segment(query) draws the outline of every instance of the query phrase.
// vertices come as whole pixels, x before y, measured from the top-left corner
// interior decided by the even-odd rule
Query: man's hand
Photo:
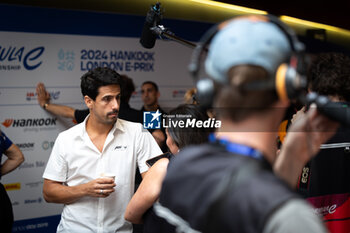
[[[331,120],[317,111],[316,105],[311,105],[309,110],[306,113],[303,109],[296,114],[296,117],[293,117],[293,122],[287,133],[286,139],[287,141],[283,144],[290,150],[296,152],[298,157],[303,160],[305,164],[314,156],[319,152],[320,146],[332,137],[335,133],[339,125],[338,123]]]
[[[44,198],[47,202],[54,203],[61,203],[68,204],[73,203],[83,197],[88,196],[101,198],[105,198],[115,191],[114,188],[116,185],[113,178],[107,178],[98,178],[91,181],[87,183],[74,186],[67,186],[60,182],[55,181],[47,179],[44,179],[43,190],[43,194]]]
[[[38,83],[36,88],[38,104],[42,107],[47,103],[47,105],[50,101],[50,94],[47,92],[45,87],[43,83]]]
[[[303,167],[309,160],[319,152],[320,146],[332,137],[335,133],[339,125],[338,123],[330,120],[325,116],[318,112],[315,105],[311,105],[309,110],[306,112],[300,111],[293,120],[293,123],[289,129],[286,136],[280,152],[274,164],[274,172],[294,188],[296,187],[297,181]]]
[[[98,178],[89,182],[83,185],[86,193],[88,196],[99,197],[103,197],[103,198],[107,197],[116,190],[113,188],[117,185],[114,183],[114,179],[112,178],[102,177],[104,178]]]

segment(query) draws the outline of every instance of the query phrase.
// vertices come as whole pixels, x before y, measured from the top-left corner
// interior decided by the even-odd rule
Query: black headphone
[[[202,107],[211,108],[215,95],[215,89],[214,80],[210,78],[199,79],[198,75],[200,70],[200,63],[203,55],[214,36],[229,23],[234,20],[246,19],[249,18],[256,21],[264,21],[274,23],[286,36],[292,52],[289,58],[289,64],[284,63],[280,64],[276,71],[272,80],[257,81],[252,82],[245,86],[245,89],[250,90],[258,90],[275,89],[278,95],[281,100],[290,100],[298,98],[306,89],[307,84],[306,77],[306,72],[307,66],[304,54],[304,45],[298,40],[296,35],[293,30],[280,21],[276,16],[270,15],[250,15],[246,16],[241,16],[225,21],[210,28],[202,37],[193,52],[191,62],[189,66],[189,70],[196,83],[197,93],[196,98]],[[218,84],[223,85],[228,84],[228,79],[224,80],[220,80]]]

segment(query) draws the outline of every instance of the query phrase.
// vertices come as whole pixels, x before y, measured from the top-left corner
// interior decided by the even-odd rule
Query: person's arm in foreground
[[[299,199],[292,199],[286,203],[281,206],[278,210],[273,212],[266,222],[264,229],[262,233],[281,233],[279,232],[298,233],[304,232],[311,233],[324,233],[328,232],[320,217],[315,214],[312,210],[310,206],[303,200]]]
[[[12,171],[18,167],[22,162],[23,164],[24,158],[23,154],[21,151],[15,144],[13,144],[3,153],[7,156],[7,160],[1,165],[1,174],[4,175]]]
[[[136,192],[129,203],[126,209],[125,214],[125,219],[135,224],[139,224],[143,222],[142,218],[145,212],[152,206],[154,202],[156,202],[159,196],[163,180],[166,174],[167,167],[169,162],[169,160],[165,158],[159,160],[148,170],[147,174],[142,181]]]
[[[74,115],[75,109],[73,108],[65,105],[61,105],[55,104],[50,103],[50,94],[47,92],[45,87],[43,83],[38,83],[36,89],[37,95],[37,99],[40,106],[47,111],[57,116],[59,116],[73,119],[74,121],[75,117]]]
[[[157,129],[153,131],[152,134],[152,135],[156,141],[159,146],[162,147],[166,140],[164,133],[159,129]]]
[[[87,183],[74,186],[67,186],[60,182],[55,181],[47,179],[44,179],[43,189],[43,193],[44,199],[48,202],[69,204],[74,202],[85,196],[97,197],[104,198],[109,196],[113,192],[116,185],[113,178],[109,178],[103,177],[105,178],[98,178],[91,181]]]
[[[302,169],[311,158],[319,152],[321,144],[324,143],[334,135],[339,125],[339,124],[322,115],[317,111],[315,106],[312,105],[308,112],[298,118],[291,126],[288,131],[281,150],[274,164],[274,169],[275,173],[293,188],[295,188]]]

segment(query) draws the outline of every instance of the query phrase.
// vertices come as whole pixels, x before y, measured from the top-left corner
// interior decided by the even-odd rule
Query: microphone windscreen
[[[144,24],[140,40],[141,45],[145,48],[147,48],[149,49],[154,47],[156,40],[156,34],[154,34],[150,28],[153,27],[153,24],[148,22],[147,19]]]

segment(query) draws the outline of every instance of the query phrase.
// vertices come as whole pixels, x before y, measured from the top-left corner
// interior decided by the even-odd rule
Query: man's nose
[[[120,105],[119,101],[117,99],[113,99],[111,105],[112,103],[112,108],[115,109],[119,109],[119,105]]]

